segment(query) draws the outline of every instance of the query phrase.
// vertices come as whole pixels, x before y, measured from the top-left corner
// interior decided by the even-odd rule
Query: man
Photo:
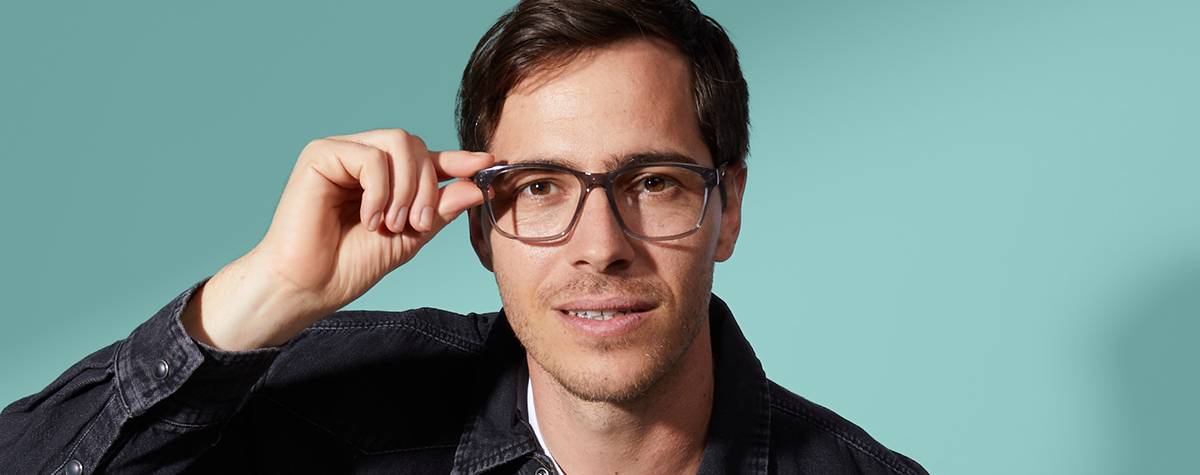
[[[731,257],[740,227],[748,132],[747,93],[734,48],[720,27],[686,1],[528,0],[504,15],[479,43],[465,70],[459,97],[460,141],[465,151],[430,152],[416,135],[400,130],[379,130],[315,140],[300,154],[266,235],[250,252],[188,289],[123,340],[86,357],[43,391],[6,407],[0,425],[5,471],[58,473],[199,471],[474,473],[925,473],[917,463],[878,444],[860,428],[768,381],[725,304],[710,293],[714,263]],[[494,273],[504,307],[499,313],[463,316],[433,309],[392,312],[338,311],[412,256],[448,222],[468,209],[472,244],[482,264]]]

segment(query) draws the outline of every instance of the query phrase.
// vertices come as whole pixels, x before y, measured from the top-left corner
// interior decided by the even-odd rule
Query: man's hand
[[[248,253],[221,269],[193,297],[181,320],[195,339],[223,350],[240,350],[284,344],[315,320],[345,306],[376,284],[383,276],[411,259],[439,230],[465,210],[483,202],[483,196],[470,180],[456,181],[438,189],[439,180],[468,177],[495,162],[491,154],[460,151],[430,152],[420,138],[398,129],[385,129],[315,140],[306,146],[299,156],[265,237]]]

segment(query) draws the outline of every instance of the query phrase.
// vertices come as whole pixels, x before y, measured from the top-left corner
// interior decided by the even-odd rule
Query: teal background
[[[752,148],[743,233],[733,260],[719,265],[714,290],[730,303],[773,379],[864,426],[883,443],[920,461],[933,473],[1040,474],[1182,473],[1192,468],[1200,395],[1200,228],[1199,145],[1200,3],[1182,1],[906,1],[700,2],[703,9],[727,27],[741,52],[752,99]],[[3,4],[0,8],[0,263],[0,329],[0,405],[37,391],[82,356],[124,336],[178,293],[248,250],[262,236],[298,151],[312,138],[379,127],[405,127],[436,148],[455,148],[452,111],[458,76],[473,45],[507,3],[452,1],[338,4],[105,2]],[[491,276],[478,266],[459,220],[417,257],[347,308],[399,309],[429,305],[463,311],[493,311],[499,303]]]

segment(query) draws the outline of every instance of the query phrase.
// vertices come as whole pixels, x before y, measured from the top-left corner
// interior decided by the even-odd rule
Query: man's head
[[[500,236],[480,209],[471,210],[472,242],[483,263],[495,273],[505,310],[515,331],[535,363],[570,393],[585,400],[618,402],[637,399],[674,367],[706,324],[714,263],[731,257],[740,226],[740,208],[748,137],[747,94],[734,48],[721,28],[686,1],[625,0],[621,1],[537,0],[523,2],[503,16],[480,42],[465,71],[459,98],[459,135],[464,149],[491,151],[502,164],[549,160],[585,172],[607,172],[638,155],[673,155],[705,167],[723,168],[718,206],[707,206],[699,231],[678,239],[652,242],[625,235],[600,187],[585,195],[576,226],[564,238],[537,244]],[[588,310],[627,312],[606,321],[590,320]]]

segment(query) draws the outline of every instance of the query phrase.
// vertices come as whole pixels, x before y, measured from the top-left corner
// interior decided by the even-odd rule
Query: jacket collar
[[[726,304],[713,294],[710,300],[710,329],[714,352],[714,393],[713,410],[699,474],[741,473],[766,474],[768,465],[770,434],[770,406],[769,385],[760,362],[738,326]],[[524,349],[514,335],[502,309],[490,329],[480,371],[476,375],[475,394],[479,395],[477,412],[467,419],[455,456],[451,473],[457,475],[479,474],[530,455],[542,453],[525,415],[525,393],[528,376]]]

